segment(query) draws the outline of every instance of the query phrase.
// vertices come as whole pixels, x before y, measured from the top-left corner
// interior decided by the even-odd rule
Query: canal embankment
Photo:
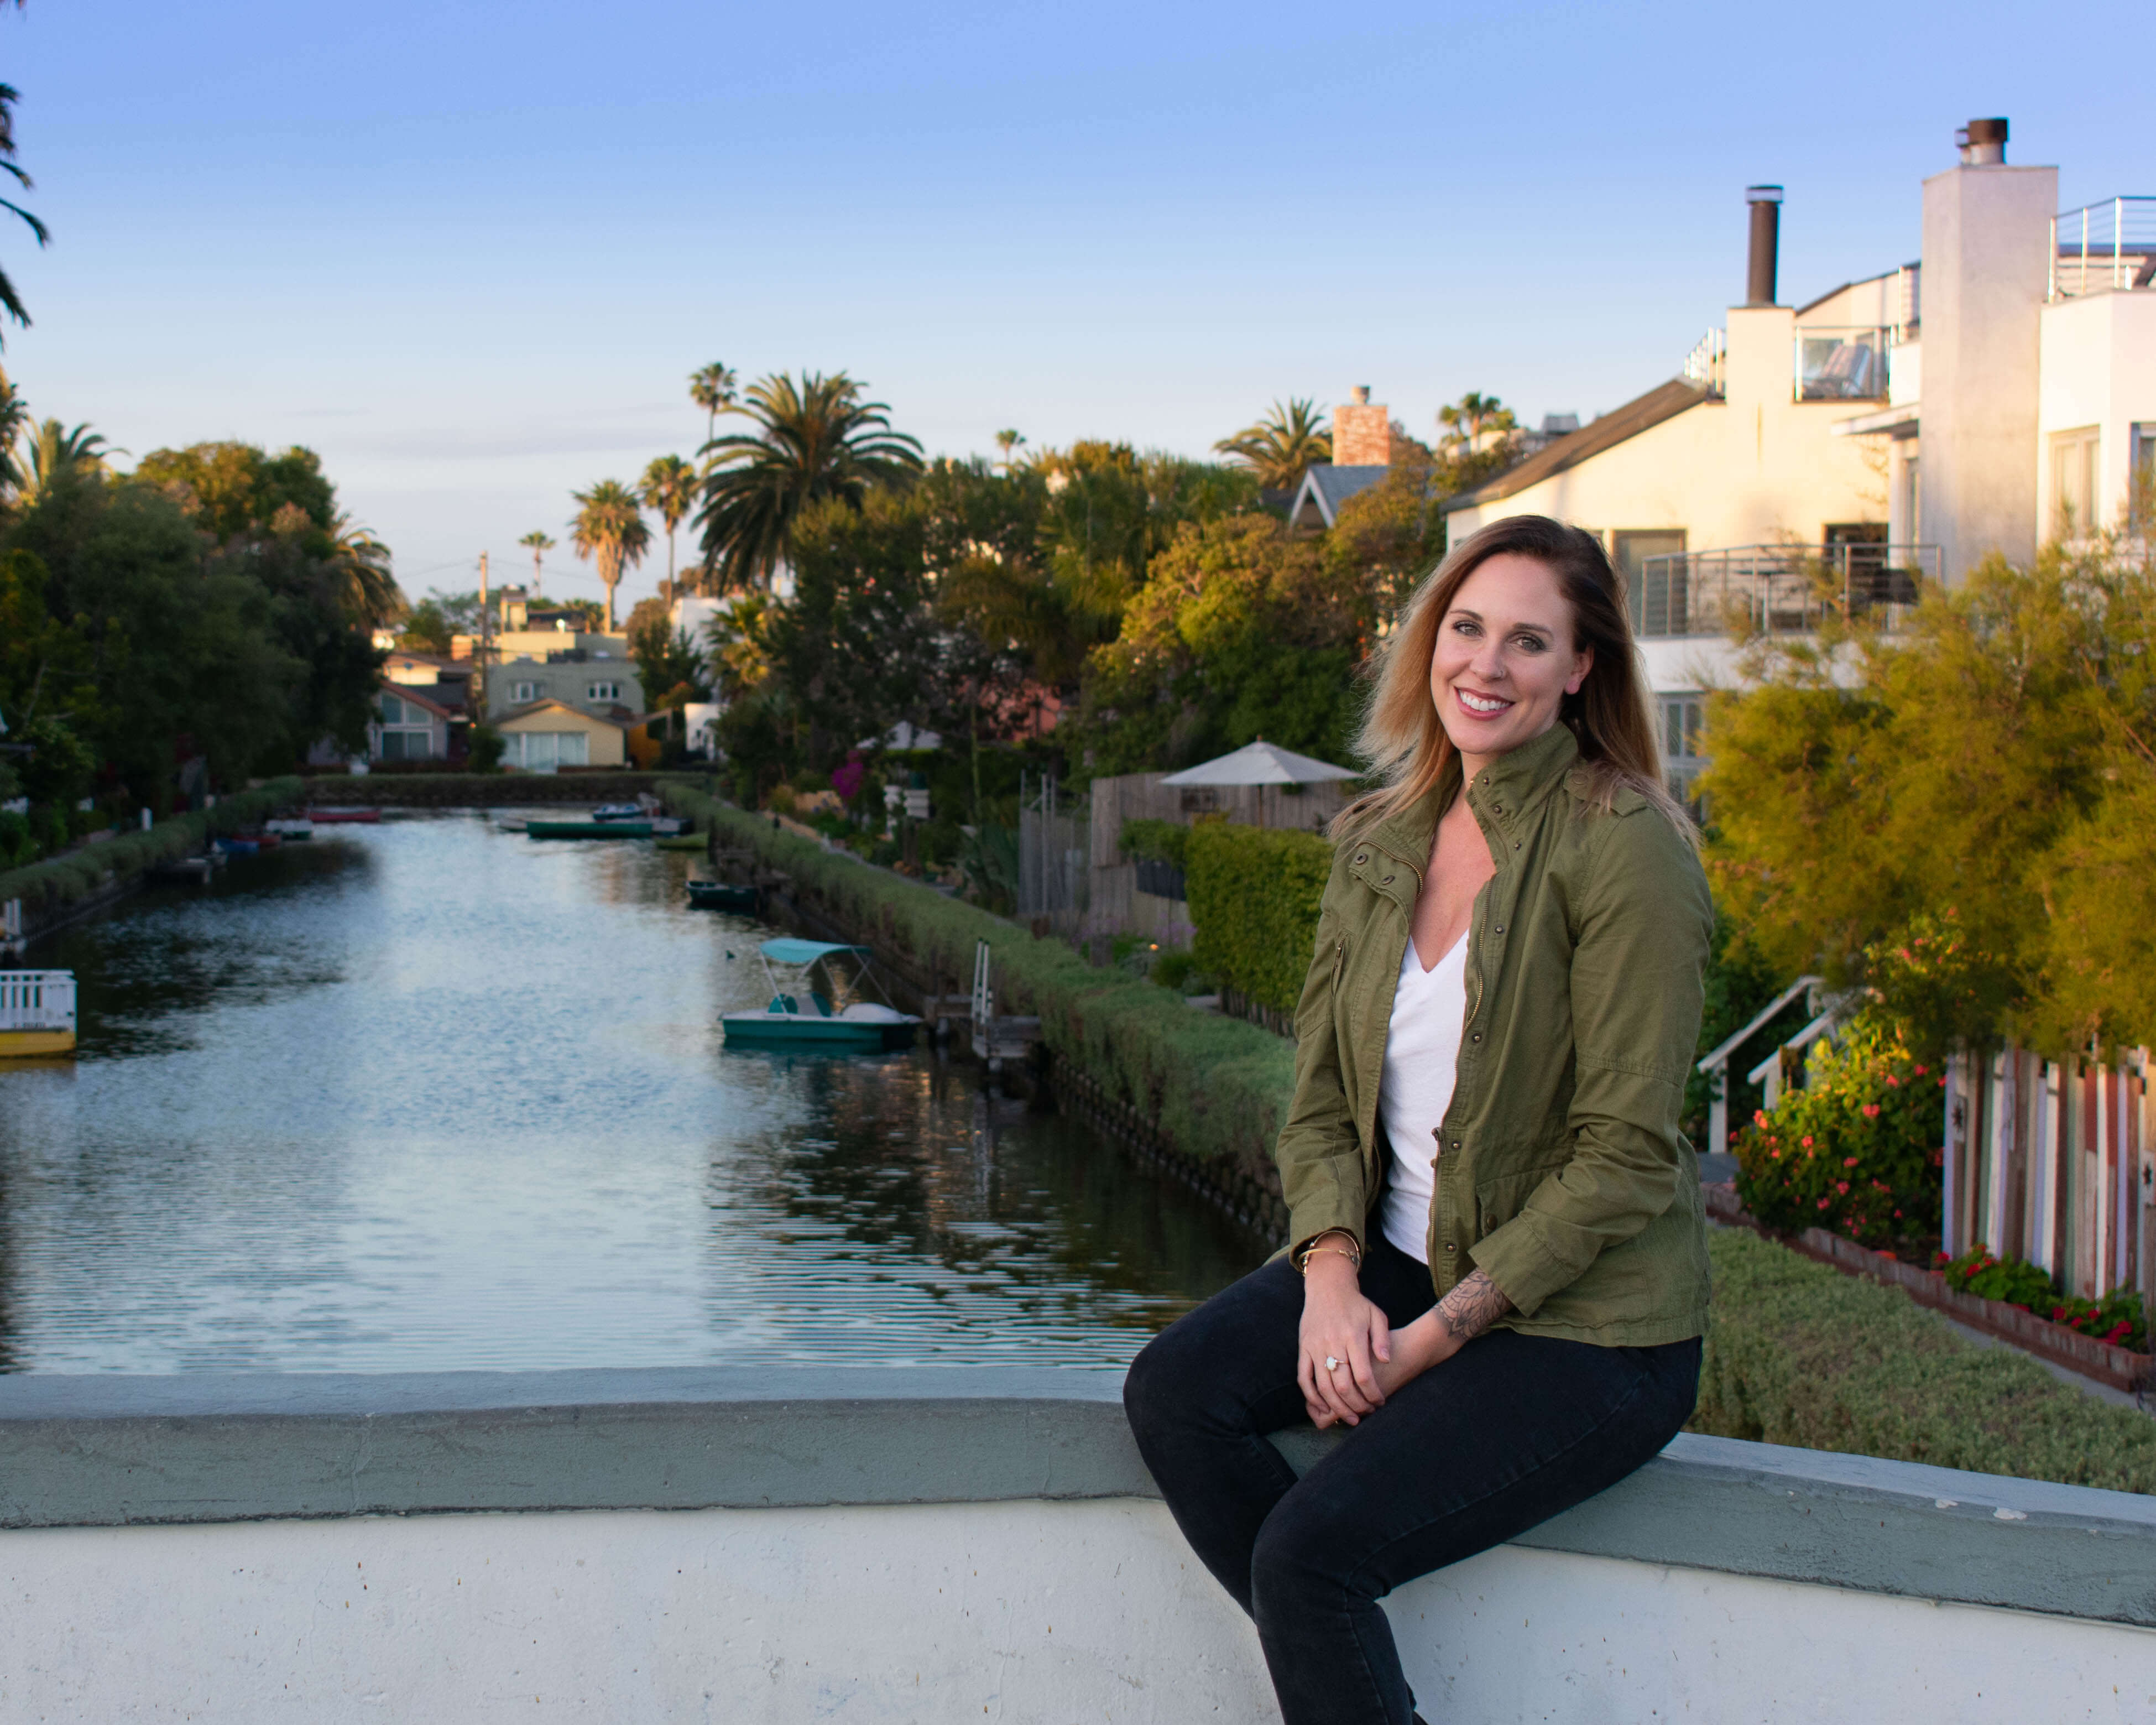
[[[0,904],[20,903],[23,938],[31,940],[116,901],[136,890],[157,866],[201,854],[213,838],[251,827],[302,800],[302,781],[284,777],[219,798],[213,808],[174,815],[145,829],[116,834],[64,855],[0,874]]]
[[[301,781],[304,800],[312,806],[357,805],[403,809],[499,808],[634,801],[640,794],[656,793],[675,776],[649,772],[600,770],[557,773],[372,771],[365,774],[311,775]]]
[[[1252,1627],[1195,1566],[1152,1484],[1123,1419],[1116,1375],[1014,1368],[848,1368],[773,1367],[493,1373],[0,1378],[0,1721],[136,1716],[149,1695],[173,1712],[244,1722],[384,1715],[423,1725],[575,1718],[1182,1720],[1272,1717],[1273,1704]],[[1885,1716],[2125,1721],[2145,1717],[2156,1623],[2156,1503],[2143,1497],[1686,1435],[1619,1486],[1503,1545],[1398,1589],[1385,1603],[1410,1681],[1435,1717],[1868,1720]],[[1274,1439],[1298,1472],[1352,1436],[1302,1430]]]

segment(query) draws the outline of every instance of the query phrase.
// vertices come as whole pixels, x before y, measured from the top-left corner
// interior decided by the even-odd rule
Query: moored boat
[[[213,839],[212,844],[217,852],[224,855],[250,855],[257,854],[261,847],[256,839],[239,836],[226,837],[220,836]]]
[[[72,1054],[76,1048],[76,993],[74,973],[63,970],[0,970],[0,1058],[37,1057]]]
[[[888,1003],[855,999],[851,996],[863,985],[878,988],[868,963],[869,947],[779,937],[762,942],[758,953],[774,993],[764,1009],[722,1014],[721,1024],[726,1045],[839,1053],[886,1051],[911,1046],[921,1021],[918,1016],[900,1012]],[[798,971],[805,979],[810,1003],[806,1010],[772,969],[773,965]],[[858,960],[856,974],[850,980],[838,975],[830,960],[848,954]],[[819,971],[830,993],[817,987]]]
[[[528,836],[534,839],[644,839],[679,834],[685,823],[671,817],[634,819],[529,820],[525,827]]]
[[[286,842],[310,840],[314,836],[312,823],[305,818],[272,819],[264,822],[263,830],[277,835]]]
[[[760,896],[757,888],[718,881],[691,880],[685,884],[690,908],[752,913],[757,909]]]
[[[342,807],[316,807],[310,811],[313,824],[378,824],[382,812],[379,808]]]

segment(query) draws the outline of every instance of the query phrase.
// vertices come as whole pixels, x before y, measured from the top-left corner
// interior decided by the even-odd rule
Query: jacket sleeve
[[[1297,1007],[1294,1094],[1274,1153],[1290,1215],[1289,1240],[1296,1248],[1328,1230],[1343,1230],[1362,1246],[1368,1198],[1364,1165],[1342,1081],[1334,1001],[1345,957],[1343,925],[1335,901],[1342,878],[1337,867],[1323,900],[1312,959]]]
[[[1712,914],[1703,871],[1692,849],[1657,809],[1636,805],[1628,812],[1595,817],[1609,826],[1577,913],[1570,988],[1576,1081],[1568,1121],[1573,1154],[1537,1186],[1518,1214],[1476,1245],[1470,1254],[1524,1317],[1582,1275],[1604,1250],[1635,1237],[1675,1202],[1683,1171],[1680,1124],[1686,1073],[1697,1054]]]

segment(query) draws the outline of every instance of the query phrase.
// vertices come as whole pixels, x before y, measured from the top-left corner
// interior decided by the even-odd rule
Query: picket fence
[[[1943,1156],[1943,1250],[1957,1255],[1979,1242],[2002,1256],[2019,1257],[2047,1269],[2071,1292],[2092,1300],[2115,1288],[2135,1288],[2156,1302],[2156,1120],[2151,1117],[2150,1053],[2146,1047],[2128,1051],[2112,1063],[2073,1059],[2054,1062],[2015,1045],[1984,1055],[1959,1056],[1949,1062]]]

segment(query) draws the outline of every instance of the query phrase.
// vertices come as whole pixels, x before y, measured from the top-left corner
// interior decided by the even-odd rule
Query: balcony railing
[[[2054,300],[2104,291],[2149,287],[2156,280],[2156,197],[2119,197],[2062,213],[2053,218],[2049,297]]]
[[[1630,603],[1635,634],[1643,638],[1715,635],[1737,629],[1775,635],[1815,634],[1830,613],[1893,630],[1903,625],[1925,583],[1939,580],[1942,553],[1938,546],[1872,542],[1820,546],[1752,546],[1645,557]]]
[[[1893,331],[1885,327],[1801,327],[1796,332],[1796,399],[1802,401],[1854,401],[1885,399],[1888,392],[1887,353]]]
[[[1682,375],[1686,380],[1707,390],[1712,395],[1721,396],[1726,392],[1727,332],[1722,328],[1709,328],[1696,345],[1684,363]]]

